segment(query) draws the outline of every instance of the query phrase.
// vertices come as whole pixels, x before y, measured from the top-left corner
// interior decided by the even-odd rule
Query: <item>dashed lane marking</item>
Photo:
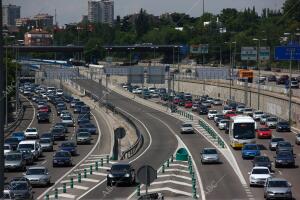
[[[171,180],[168,180],[164,181],[156,181],[150,184],[153,186],[154,185],[162,184],[171,183],[184,186],[192,187],[192,184],[187,183],[178,181]]]
[[[165,169],[165,172],[181,172],[189,174],[189,171],[185,170],[171,169]]]

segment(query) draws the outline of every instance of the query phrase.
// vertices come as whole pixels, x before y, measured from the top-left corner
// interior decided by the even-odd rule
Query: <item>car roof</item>
[[[283,178],[271,177],[267,179],[270,181],[287,181],[287,180]]]
[[[131,166],[128,162],[124,161],[124,163],[122,162],[116,163],[111,166]]]
[[[256,166],[251,169],[270,169],[268,167],[260,166]]]
[[[48,169],[46,167],[42,166],[32,166],[27,169]]]
[[[36,140],[24,140],[26,141],[22,141],[18,144],[30,144],[35,143],[38,141]]]
[[[218,150],[216,148],[208,147],[207,148],[203,148],[203,150]]]

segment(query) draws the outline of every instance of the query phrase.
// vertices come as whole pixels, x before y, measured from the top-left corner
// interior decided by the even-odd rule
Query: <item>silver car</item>
[[[79,132],[77,135],[77,144],[90,144],[92,139],[91,134],[88,132]]]
[[[41,186],[39,185],[45,186],[49,186],[51,182],[50,180],[51,178],[50,176],[47,168],[42,166],[39,166],[35,167],[29,167],[27,171],[24,174],[24,178],[28,179],[29,181],[32,186]]]
[[[183,123],[181,127],[181,133],[194,133],[194,129],[192,124],[190,123]]]
[[[40,142],[41,147],[42,151],[53,151],[53,141],[51,139],[47,138],[41,138],[39,142]]]
[[[300,145],[300,133],[296,134],[295,140],[295,144]]]
[[[277,198],[288,199],[292,199],[292,196],[291,185],[287,180],[280,178],[268,178],[265,184],[264,189],[264,197],[267,199],[273,199]]]
[[[11,145],[8,144],[4,144],[4,156],[5,156],[9,153],[13,151]]]
[[[220,162],[218,153],[216,149],[214,148],[204,148],[201,153],[201,161],[203,164],[206,163],[218,163]]]
[[[276,150],[276,149],[278,142],[284,141],[284,138],[282,138],[276,137],[278,138],[273,138],[270,140],[269,147],[270,150]]]
[[[71,116],[63,116],[62,119],[62,123],[63,123],[70,127],[70,126],[74,126],[74,122]]]
[[[20,152],[10,152],[12,153],[8,153],[5,158],[5,169],[8,170],[14,170],[12,171],[21,170],[25,170],[26,168],[26,162],[24,158],[23,160],[23,154]]]
[[[278,121],[279,120],[275,117],[270,117],[266,119],[266,125],[270,128],[276,128]]]

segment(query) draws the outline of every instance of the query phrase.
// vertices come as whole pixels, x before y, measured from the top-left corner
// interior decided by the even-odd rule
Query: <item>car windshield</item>
[[[269,181],[269,187],[288,187],[288,182],[286,181]]]
[[[10,146],[8,145],[4,145],[4,150],[10,150]]]
[[[262,112],[255,112],[256,115],[262,115],[264,113]]]
[[[252,112],[252,109],[251,108],[247,108],[243,111],[250,112]]]
[[[78,137],[89,137],[90,135],[90,133],[86,132],[82,132],[78,134]]]
[[[258,147],[255,145],[245,145],[244,148],[244,150],[258,150]]]
[[[21,149],[29,149],[33,150],[34,148],[34,144],[19,144],[18,148]]]
[[[30,132],[35,132],[38,131],[34,128],[29,128],[25,131]]]
[[[284,141],[284,139],[282,138],[272,138],[271,142],[272,141],[273,142],[277,142]]]
[[[10,154],[6,155],[5,159],[8,161],[22,160],[20,159],[22,159],[22,155],[18,153],[19,154]]]
[[[203,152],[205,154],[217,154],[217,153],[216,149],[204,149]]]
[[[192,124],[183,124],[182,127],[192,127]]]
[[[253,169],[252,172],[252,174],[269,174],[269,170],[267,169]]]
[[[55,157],[70,157],[70,154],[67,152],[57,152],[55,155]]]
[[[59,133],[63,132],[63,129],[61,128],[56,128],[52,129],[52,132],[55,133]]]
[[[275,118],[271,117],[273,118],[268,118],[267,121],[272,122],[276,122],[277,120],[277,118]]]
[[[209,111],[210,114],[216,114],[217,113],[216,109],[215,111]]]
[[[262,127],[264,128],[259,128],[260,131],[269,131],[270,129],[266,127]]]
[[[66,116],[61,119],[65,120],[72,120],[72,118],[67,116]]]
[[[28,169],[26,173],[28,175],[40,175],[45,174],[46,170],[43,168],[31,168],[33,169]]]
[[[289,123],[287,122],[280,122],[277,124],[282,125],[287,125],[288,127]]]
[[[25,182],[19,182],[15,181],[17,182],[12,182],[10,186],[11,186],[12,190],[27,190],[28,188],[28,184]]]
[[[44,143],[50,143],[51,141],[51,140],[47,138],[42,138],[44,139],[40,139],[40,143],[46,144]]]
[[[253,123],[235,123],[234,126],[233,131],[233,135],[235,139],[250,139],[255,138],[255,124]]]
[[[67,143],[63,143],[62,142],[61,147],[75,147],[75,144],[73,143],[68,142]]]
[[[279,142],[277,145],[280,147],[291,147],[291,144],[288,142]]]
[[[24,133],[22,132],[16,132],[11,135],[13,136],[17,136],[15,137],[24,136]]]
[[[130,166],[128,165],[113,165],[111,169],[113,171],[128,171],[130,168]]]
[[[257,156],[259,157],[255,157],[254,160],[254,161],[259,162],[269,162],[269,158],[264,156]]]

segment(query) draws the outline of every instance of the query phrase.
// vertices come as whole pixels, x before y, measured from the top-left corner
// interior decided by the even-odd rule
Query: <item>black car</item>
[[[294,167],[295,165],[295,157],[293,153],[289,151],[280,151],[279,153],[278,151],[275,157],[274,156],[275,160],[275,165],[276,169],[278,167],[287,166]]]
[[[253,167],[260,166],[264,167],[268,167],[270,171],[272,167],[272,162],[270,160],[268,156],[257,156],[252,160],[253,166]]]
[[[65,132],[63,128],[53,128],[51,131],[51,132],[53,136],[54,140],[65,140]]]
[[[289,122],[283,121],[281,121],[277,123],[276,130],[278,132],[290,132],[291,130]]]
[[[86,106],[82,106],[80,112],[82,114],[89,114],[90,112],[90,107]]]
[[[50,116],[49,113],[45,112],[39,112],[37,115],[37,117],[38,123],[43,122],[48,122],[49,124],[50,120]]]
[[[53,159],[53,167],[62,166],[71,166],[73,165],[72,161],[72,157],[70,152],[66,151],[59,150],[61,151],[58,151],[54,154]]]
[[[19,142],[19,139],[16,137],[10,137],[6,139],[5,139],[4,143],[7,144],[9,144],[11,146],[12,150],[16,150],[18,146]]]
[[[199,105],[197,109],[198,114],[200,115],[204,115],[208,114],[208,108],[206,106],[200,105]]]
[[[79,105],[75,105],[73,112],[76,113],[80,113],[81,111],[81,107],[83,107]]]
[[[290,142],[286,141],[281,141],[277,143],[276,149],[276,153],[283,151],[289,151],[293,153],[293,146]]]
[[[123,183],[129,185],[133,185],[135,182],[135,171],[130,164],[124,163],[116,163],[118,164],[113,164],[110,170],[106,170],[108,171],[107,178],[107,186],[111,186],[114,184],[121,184]]]
[[[71,96],[65,94],[62,96],[63,100],[67,103],[71,103],[69,102],[73,101],[74,98]]]
[[[87,124],[80,124],[80,126],[78,127],[88,129],[88,132],[91,134],[96,134],[97,130],[97,128],[94,124],[90,123],[85,123]]]
[[[62,111],[66,110],[66,108],[62,106],[60,106],[56,108],[57,112],[57,116],[59,116],[60,115]]]
[[[33,193],[32,188],[29,182],[25,180],[21,180],[19,181],[11,181],[9,185],[9,190],[13,193],[14,197],[14,199],[30,200],[33,199]]]
[[[85,118],[90,120],[91,116],[91,114],[89,113],[81,113],[78,115],[78,119],[80,119]]]

